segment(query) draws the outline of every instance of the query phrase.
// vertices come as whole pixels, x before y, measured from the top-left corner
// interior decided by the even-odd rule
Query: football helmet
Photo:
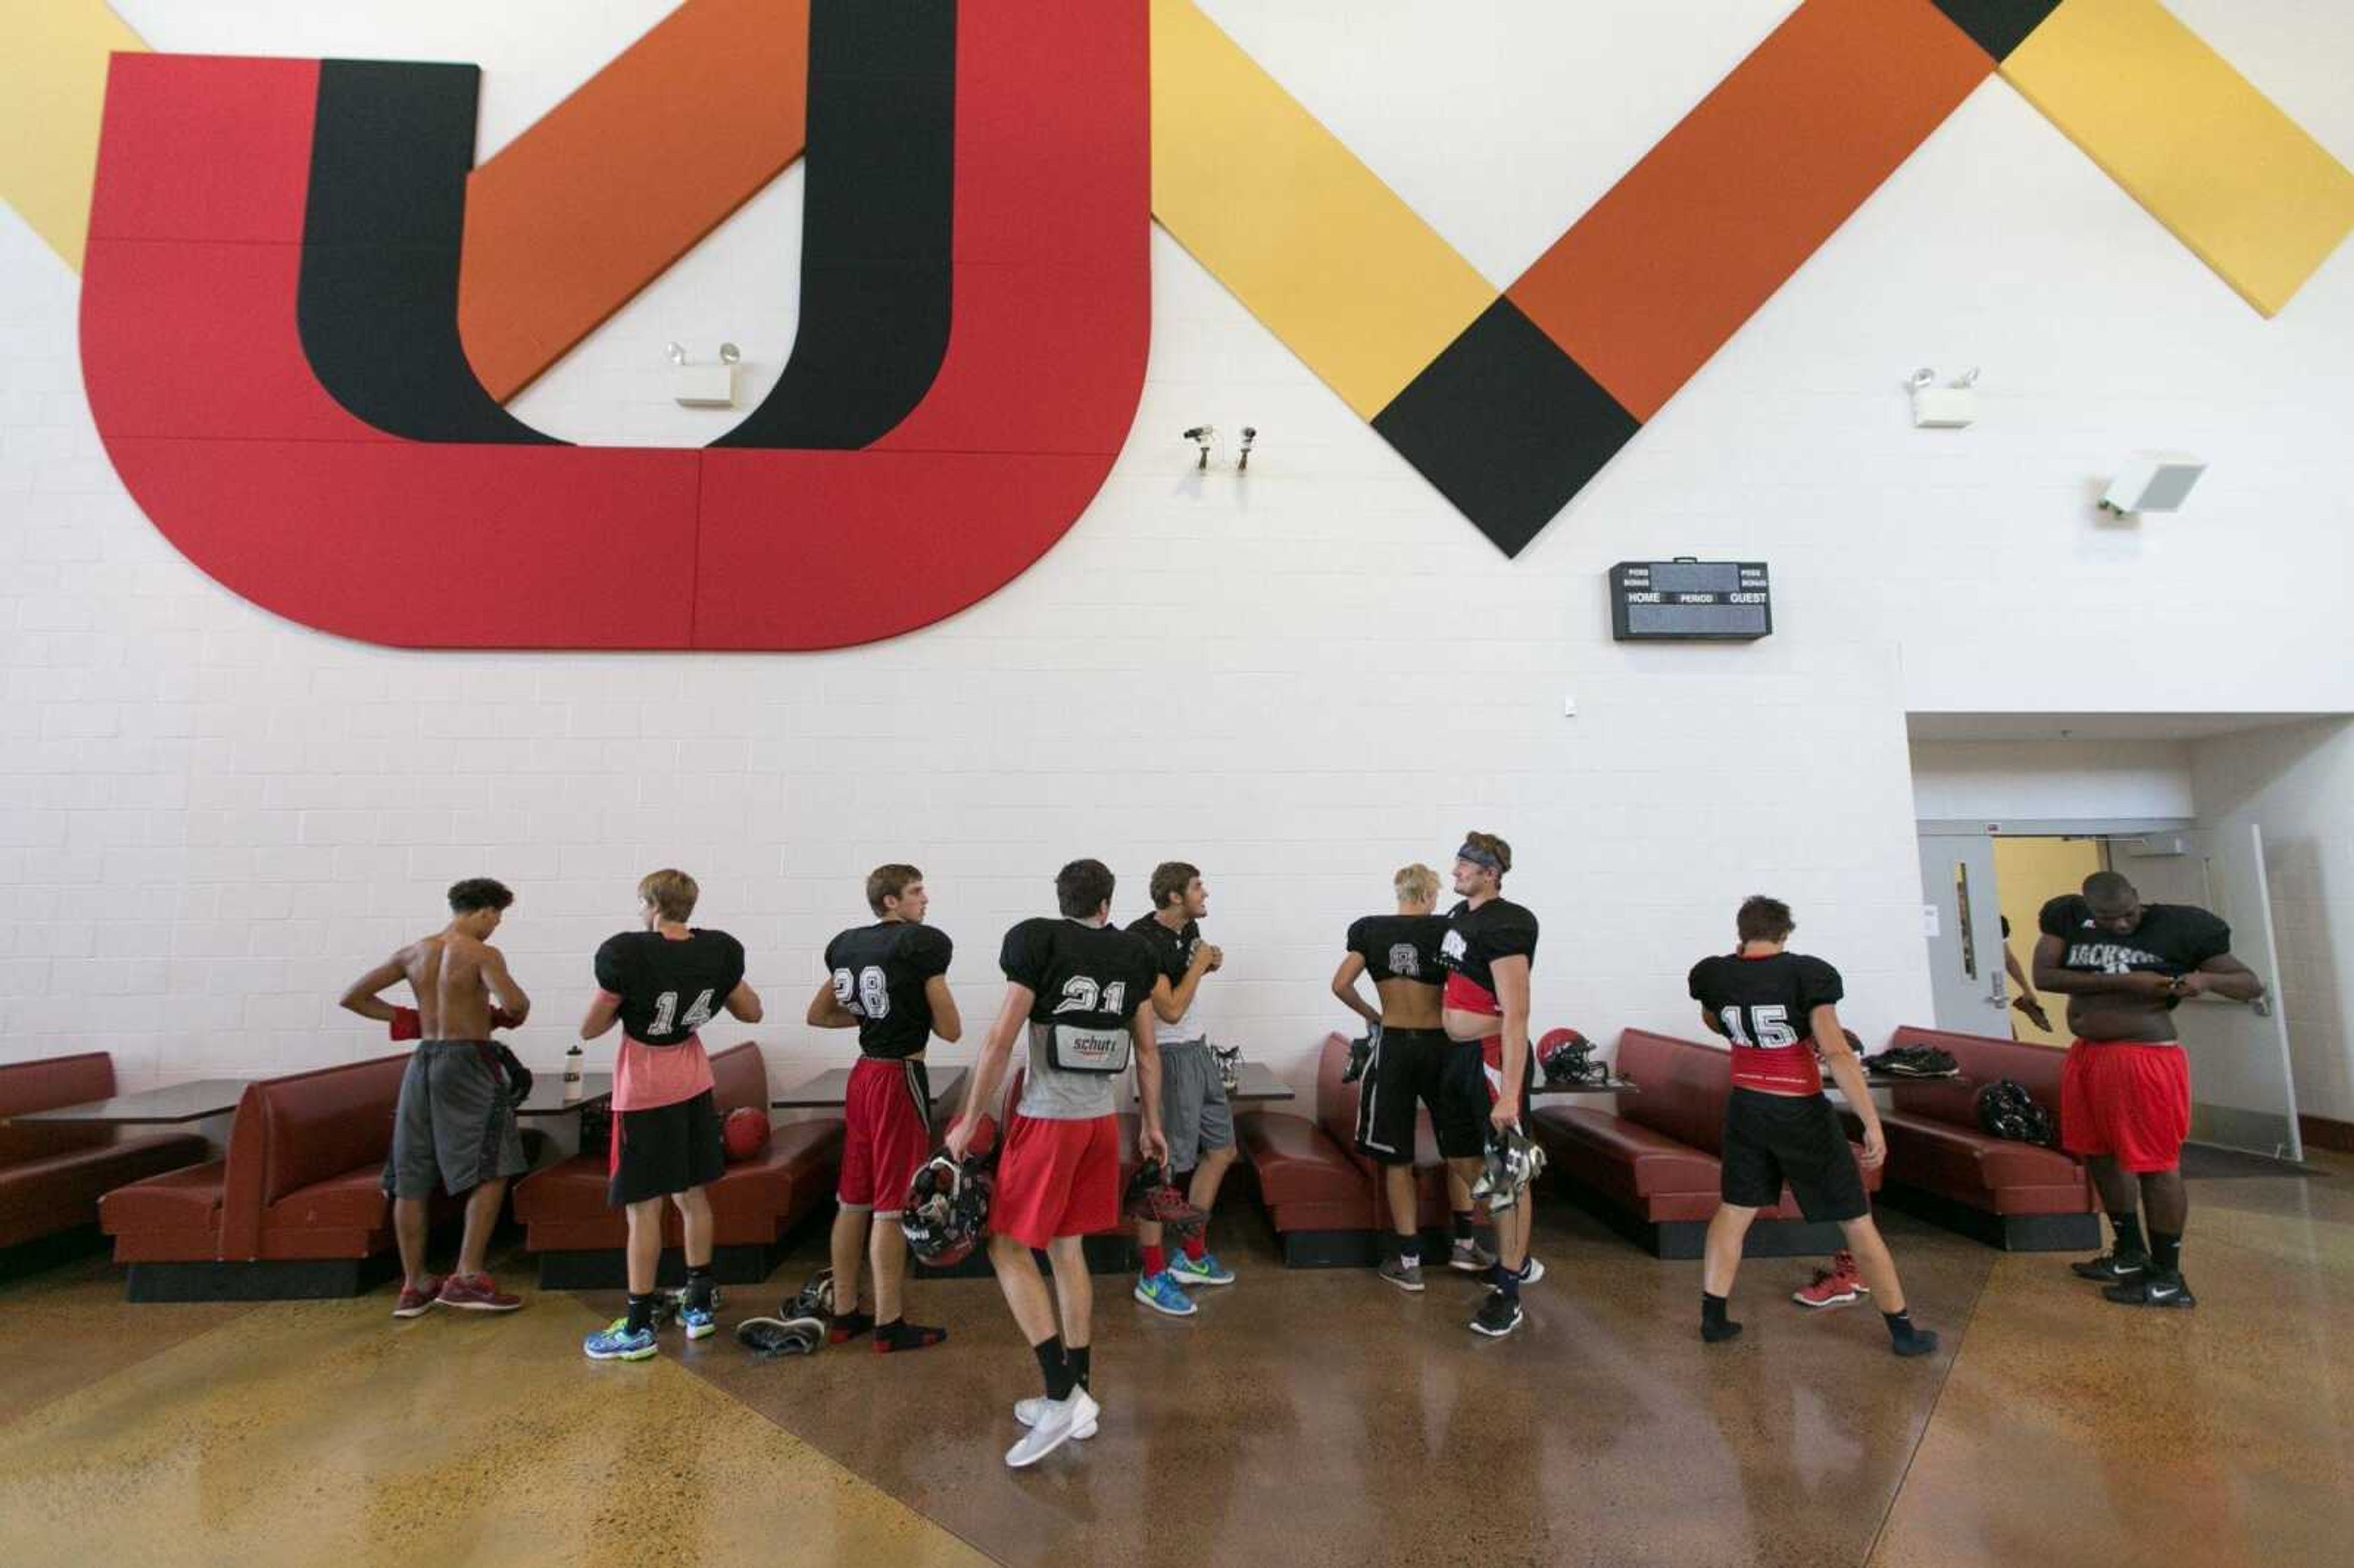
[[[1242,1054],[1240,1046],[1220,1045],[1213,1043],[1210,1047],[1225,1092],[1230,1096],[1239,1091]]]
[[[918,1171],[907,1195],[900,1218],[910,1250],[917,1261],[933,1267],[950,1267],[969,1257],[985,1234],[993,1179],[979,1160],[969,1160],[961,1165],[944,1152],[937,1155]]]
[[[2041,1145],[2053,1143],[2056,1130],[2051,1114],[2018,1082],[2006,1078],[1982,1087],[1976,1097],[1976,1109],[1981,1127],[1994,1137]]]
[[[1575,1029],[1563,1028],[1548,1032],[1540,1042],[1538,1055],[1546,1084],[1602,1084],[1608,1079],[1608,1065],[1593,1058],[1594,1044]]]
[[[1359,1081],[1365,1074],[1381,1038],[1382,1027],[1379,1022],[1369,1023],[1366,1036],[1350,1042],[1347,1065],[1341,1082],[1344,1085]]]
[[[1543,1149],[1517,1127],[1497,1130],[1491,1123],[1481,1172],[1472,1184],[1471,1195],[1475,1201],[1485,1199],[1490,1213],[1513,1207],[1524,1189],[1540,1175],[1547,1163]]]
[[[1143,1161],[1129,1184],[1122,1207],[1125,1217],[1162,1225],[1173,1238],[1182,1241],[1204,1230],[1207,1214],[1191,1204],[1184,1194],[1170,1181],[1162,1164],[1155,1159]]]

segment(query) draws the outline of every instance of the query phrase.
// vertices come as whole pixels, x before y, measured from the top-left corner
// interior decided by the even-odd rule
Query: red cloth
[[[394,1006],[392,1018],[388,1022],[389,1038],[395,1043],[422,1039],[421,1014],[414,1008]]]
[[[2190,1128],[2191,1098],[2187,1060],[2179,1045],[2115,1042],[2092,1042],[2077,1039],[2069,1051],[2062,1079],[2061,1128],[2064,1150],[2079,1156],[2114,1156],[2123,1170],[2138,1174],[2174,1169]]]
[[[1014,1116],[1001,1159],[990,1217],[991,1234],[1007,1234],[1034,1249],[1044,1249],[1055,1239],[1111,1229],[1119,1219],[1119,1138],[1115,1116],[1072,1120]]]
[[[836,1195],[844,1207],[873,1210],[879,1217],[895,1217],[902,1212],[906,1194],[932,1151],[928,1110],[917,1088],[916,1063],[864,1056],[853,1069],[844,1101],[845,1139]]]
[[[1734,1045],[1730,1048],[1732,1086],[1783,1096],[1808,1096],[1821,1093],[1823,1079],[1819,1055],[1810,1040],[1803,1040],[1794,1046],[1771,1048]]]
[[[709,1063],[698,1035],[676,1045],[652,1047],[624,1035],[617,1060],[611,1105],[614,1111],[642,1110],[684,1102],[716,1086]]]
[[[1443,995],[1444,1008],[1498,1016],[1502,1016],[1502,1007],[1494,993],[1458,972],[1450,971],[1446,980]]]

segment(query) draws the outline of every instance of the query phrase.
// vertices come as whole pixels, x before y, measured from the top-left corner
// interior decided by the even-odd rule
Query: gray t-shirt
[[[1125,1065],[1131,1052],[1130,1023],[1139,1007],[1149,1006],[1156,969],[1140,940],[1117,928],[1069,919],[1037,918],[1022,922],[1007,933],[1000,964],[1008,980],[1032,991],[1027,1064],[1019,1113],[1038,1119],[1087,1119],[1113,1114],[1124,1071],[1076,1071],[1055,1065],[1058,1051],[1066,1061],[1091,1058]]]

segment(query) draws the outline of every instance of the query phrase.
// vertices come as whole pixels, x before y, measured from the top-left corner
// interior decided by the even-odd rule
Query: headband
[[[1457,851],[1457,858],[1481,866],[1500,876],[1505,874],[1505,867],[1500,858],[1488,850],[1467,842]]]

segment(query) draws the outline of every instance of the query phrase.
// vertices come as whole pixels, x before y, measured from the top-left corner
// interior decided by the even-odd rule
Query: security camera
[[[1238,472],[1246,471],[1250,454],[1257,432],[1254,427],[1246,426],[1242,428],[1237,469]]]
[[[1205,471],[1207,466],[1215,433],[1214,427],[1205,423],[1190,428],[1183,432],[1183,439],[1196,443],[1198,450],[1197,471]]]

